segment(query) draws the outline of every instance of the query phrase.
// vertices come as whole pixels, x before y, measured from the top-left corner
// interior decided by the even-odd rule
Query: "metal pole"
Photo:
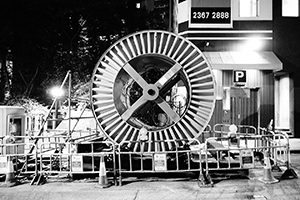
[[[169,0],[169,31],[177,34],[178,32],[178,22],[177,18],[178,12],[178,0]]]
[[[69,82],[68,89],[68,111],[69,115],[68,124],[68,135],[67,139],[68,137],[67,146],[66,144],[68,155],[70,155],[71,151],[70,143],[69,142],[71,139],[71,87],[72,83],[71,83],[72,81],[71,76],[71,72],[69,69],[68,74],[69,74],[68,77]],[[70,160],[71,162],[71,158],[72,157],[68,156],[68,166],[69,170],[71,166]]]
[[[172,31],[172,9],[173,11],[172,6],[172,1],[174,0],[169,0],[169,25],[168,23],[169,27],[170,28],[168,28],[171,33]]]
[[[173,0],[172,13],[173,18],[172,21],[172,31],[173,33],[178,34],[178,18],[177,20],[178,16],[178,0]]]
[[[53,118],[54,120],[52,124],[52,129],[54,130],[55,129],[57,125],[58,115],[58,100],[59,102],[58,98],[55,102],[55,108]]]
[[[69,77],[69,83],[68,98],[68,105],[69,119],[68,118],[69,122],[68,131],[68,136],[70,140],[71,136],[71,80],[72,82],[71,77],[71,71],[68,71]]]

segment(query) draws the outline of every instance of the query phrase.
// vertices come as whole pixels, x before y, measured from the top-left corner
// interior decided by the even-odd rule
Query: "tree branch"
[[[28,85],[26,85],[27,87],[24,93],[23,92],[23,96],[29,96],[33,88],[33,83],[38,74],[39,68],[40,67],[37,67],[34,75]]]

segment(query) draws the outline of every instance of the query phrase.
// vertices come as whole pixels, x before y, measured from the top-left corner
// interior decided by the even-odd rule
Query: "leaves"
[[[150,29],[165,29],[166,25],[164,20],[161,20],[161,15],[155,11],[149,12],[144,8],[136,9],[136,1],[130,0],[104,0],[106,1],[92,0],[87,1],[79,0],[31,0],[27,1],[13,0],[0,0],[0,57],[3,64],[5,60],[11,60],[13,63],[13,72],[11,80],[9,80],[12,84],[10,90],[12,96],[22,95],[22,96],[35,98],[39,101],[45,101],[49,100],[46,91],[55,84],[61,83],[68,70],[72,71],[73,82],[72,87],[78,88],[77,84],[87,83],[94,67],[103,52],[117,40],[128,34],[139,30]],[[4,75],[0,74],[0,86],[6,81]],[[0,94],[0,102],[3,101],[3,95]]]
[[[48,112],[47,108],[37,101],[33,99],[21,97],[22,96],[17,96],[19,97],[11,98],[6,104],[6,105],[11,106],[19,106],[24,108],[27,115],[32,115],[41,114],[45,116],[46,116],[49,111]]]

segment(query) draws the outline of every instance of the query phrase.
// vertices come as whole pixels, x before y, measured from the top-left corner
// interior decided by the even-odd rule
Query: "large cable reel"
[[[91,99],[93,112],[98,124],[108,138],[118,144],[128,144],[128,148],[132,151],[169,151],[175,146],[174,140],[185,140],[199,137],[209,122],[215,106],[215,81],[211,67],[201,51],[188,40],[176,34],[164,31],[151,31],[135,32],[121,39],[111,46],[100,58],[93,72],[91,88]],[[145,145],[141,146],[138,142],[126,143],[130,141],[139,141],[144,140]]]

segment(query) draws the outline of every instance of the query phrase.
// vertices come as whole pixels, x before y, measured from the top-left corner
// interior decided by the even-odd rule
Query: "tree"
[[[154,10],[150,12],[144,8],[136,9],[136,2],[132,0],[104,0],[106,1],[92,0],[87,1],[79,0],[32,0],[28,1],[12,0],[0,0],[0,22],[1,26],[0,33],[0,53],[1,63],[6,63],[7,58],[11,58],[13,65],[12,75],[10,78],[8,67],[1,67],[0,80],[0,86],[8,86],[11,96],[19,96],[35,98],[43,102],[46,98],[46,89],[52,85],[61,82],[68,70],[72,71],[73,79],[83,82],[88,81],[90,75],[97,61],[104,51],[115,41],[128,34],[139,30],[150,29],[165,29],[166,25],[161,22],[159,14]],[[4,100],[4,91],[0,91],[0,102]],[[12,84],[7,84],[11,81]]]

